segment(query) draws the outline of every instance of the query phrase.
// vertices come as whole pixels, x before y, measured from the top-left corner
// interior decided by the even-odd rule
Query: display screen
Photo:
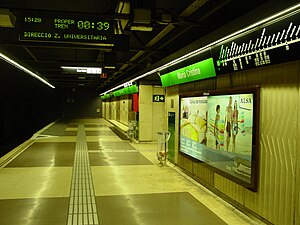
[[[19,19],[20,23],[19,34],[19,39],[22,41],[55,42],[70,43],[86,43],[104,45],[113,45],[114,42],[113,37],[114,33],[113,20],[100,17],[82,17],[70,16],[63,14],[65,15],[20,15]]]
[[[300,51],[300,12],[294,12],[289,15],[283,16],[282,18],[274,20],[267,24],[258,28],[251,32],[248,32],[232,40],[223,43],[213,48],[212,52],[215,63],[217,74],[221,74],[264,66],[300,59],[298,52]]]
[[[256,154],[257,128],[256,121],[258,120],[257,115],[258,94],[257,91],[245,91],[238,93],[235,92],[226,94],[213,94],[211,93],[207,96],[193,96],[181,97],[180,102],[181,115],[180,116],[180,151],[196,159],[203,161],[218,172],[230,178],[244,186],[250,189],[255,189]]]

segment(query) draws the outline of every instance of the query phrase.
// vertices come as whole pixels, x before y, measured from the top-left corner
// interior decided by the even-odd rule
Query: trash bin
[[[157,157],[160,162],[160,164],[165,165],[166,163],[167,158],[168,154],[168,141],[170,137],[170,132],[168,131],[159,131],[161,132],[157,132],[158,137],[157,144]]]

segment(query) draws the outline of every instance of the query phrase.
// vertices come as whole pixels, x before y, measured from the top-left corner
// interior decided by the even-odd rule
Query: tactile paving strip
[[[67,225],[99,225],[99,221],[98,217],[93,184],[89,161],[88,150],[84,126],[83,124],[79,124],[78,129],[76,144],[75,156],[73,170],[72,181],[71,185],[70,198],[68,218]]]

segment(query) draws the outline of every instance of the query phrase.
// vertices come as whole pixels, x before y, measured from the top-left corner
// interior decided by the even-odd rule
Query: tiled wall
[[[157,132],[162,131],[164,130],[164,126],[165,116],[164,112],[165,110],[165,106],[164,102],[153,102],[152,105],[152,115],[153,113],[152,119],[153,117],[152,126],[152,138],[155,140],[157,140]],[[153,86],[153,95],[165,95],[165,93],[164,88],[160,87],[157,87]]]
[[[120,98],[117,98],[116,105],[116,119],[114,120],[120,121]]]
[[[112,120],[116,120],[117,114],[117,103],[118,99],[113,99],[111,102],[111,118]]]
[[[132,108],[132,101],[131,96],[127,95],[102,101],[102,115],[105,119],[118,121],[124,124],[124,125],[128,125],[128,123],[130,119]]]
[[[165,89],[161,87],[157,87],[150,85],[140,85],[139,88],[139,141],[157,141],[157,132],[166,130],[166,127],[164,123],[167,119],[165,112],[165,102],[153,102],[153,95],[165,95]],[[106,119],[111,120],[116,120],[128,126],[130,120],[135,120],[136,118],[135,114],[132,110],[132,99],[131,95],[126,95],[118,98],[113,98],[106,100],[102,101],[102,116]]]
[[[140,85],[139,88],[139,140],[144,141],[152,141],[152,136],[153,132],[152,125],[153,118],[152,107],[152,97],[153,93],[152,86],[148,85]]]
[[[105,106],[105,118],[107,119],[111,119],[111,107],[109,99],[108,101],[104,102]]]
[[[300,138],[300,99],[299,88],[300,72],[299,74],[300,61],[278,65],[221,76],[216,79],[211,79],[178,86],[177,97],[174,91],[174,87],[167,90],[167,102],[171,99],[175,99],[175,108],[179,108],[179,93],[186,93],[190,91],[220,89],[242,87],[246,87],[257,85],[261,87],[260,105],[259,158],[260,158],[258,188],[257,192],[252,192],[202,166],[200,163],[194,162],[182,155],[178,155],[178,164],[192,174],[203,183],[209,186],[212,190],[219,191],[242,206],[246,209],[250,210],[274,224],[279,225],[296,225],[300,224]],[[167,103],[167,111],[172,110]],[[178,136],[175,142],[178,142]]]
[[[120,99],[120,122],[126,125],[128,125],[129,119],[129,114],[131,110],[132,105],[132,101],[130,97],[127,95],[125,96],[121,96]]]
[[[165,130],[164,121],[166,120],[164,106],[165,108],[165,102],[153,102],[153,95],[164,95],[164,88],[160,87],[156,87],[149,85],[140,85],[139,88],[139,141],[153,141],[157,140],[157,132]]]

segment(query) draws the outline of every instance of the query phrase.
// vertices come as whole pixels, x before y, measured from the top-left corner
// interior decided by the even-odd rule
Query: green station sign
[[[138,92],[138,86],[136,85],[131,85],[133,86],[126,87],[124,88],[113,92],[113,96],[116,97],[125,95],[129,94],[133,94]]]
[[[160,76],[162,86],[170,86],[185,83],[203,79],[210,78],[216,76],[215,68],[214,65],[213,58],[209,58],[209,59],[204,60],[180,69],[164,74]]]
[[[137,93],[138,91],[138,86],[136,85],[133,85],[126,87],[116,91],[103,95],[100,97],[102,100],[107,99],[114,97],[117,97],[125,95]]]
[[[102,100],[103,100],[111,98],[111,95],[109,94],[105,94],[100,97]]]

